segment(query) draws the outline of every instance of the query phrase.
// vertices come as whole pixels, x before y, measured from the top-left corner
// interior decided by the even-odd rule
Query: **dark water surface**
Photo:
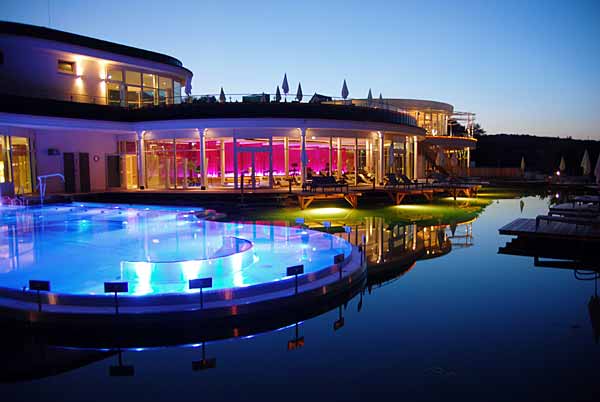
[[[342,311],[345,326],[334,331],[334,323],[339,317],[337,308],[299,324],[299,335],[304,337],[304,347],[288,351],[288,341],[295,338],[295,326],[250,337],[208,342],[205,355],[216,358],[216,369],[192,371],[192,362],[203,357],[200,347],[168,347],[122,353],[122,364],[134,366],[135,375],[130,377],[109,377],[110,366],[117,365],[118,357],[115,353],[57,349],[29,339],[26,346],[13,341],[3,343],[2,372],[18,362],[26,366],[28,359],[44,360],[57,370],[69,368],[66,362],[89,357],[89,364],[39,379],[0,384],[0,400],[55,401],[93,401],[276,400],[280,401],[339,400],[476,400],[485,401],[548,400],[600,400],[600,345],[596,344],[587,304],[594,292],[595,281],[577,280],[572,270],[534,267],[532,258],[502,255],[496,253],[510,238],[498,235],[498,228],[519,216],[532,216],[547,211],[548,201],[529,196],[521,213],[519,199],[494,201],[472,224],[473,238],[469,247],[453,247],[452,251],[437,258],[421,259],[404,275],[381,284],[375,284],[365,293],[359,310],[360,296],[355,296]],[[399,267],[397,276],[407,268]]]

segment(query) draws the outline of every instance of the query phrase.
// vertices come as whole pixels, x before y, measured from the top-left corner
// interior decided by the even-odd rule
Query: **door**
[[[117,188],[121,187],[121,171],[120,167],[121,163],[121,159],[119,155],[107,155],[107,187],[112,188]]]
[[[79,153],[79,174],[80,188],[80,192],[86,193],[91,191],[90,178],[89,155],[88,153]]]
[[[63,155],[63,166],[65,182],[65,193],[75,193],[75,162],[74,153],[66,152]]]
[[[269,158],[272,158],[272,153],[269,148],[249,148],[241,148],[237,153],[237,163],[234,161],[234,167],[235,169],[237,164],[238,174],[238,179],[241,186],[241,175],[244,174],[244,186],[251,186],[254,190],[257,185],[262,186],[261,179],[265,179],[269,184],[266,186],[269,187],[271,182],[270,177],[270,171]]]

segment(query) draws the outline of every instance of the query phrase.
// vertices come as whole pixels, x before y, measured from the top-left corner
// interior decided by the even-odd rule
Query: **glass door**
[[[14,185],[15,193],[19,194],[32,193],[31,157],[30,152],[29,139],[25,137],[11,137],[12,162]]]

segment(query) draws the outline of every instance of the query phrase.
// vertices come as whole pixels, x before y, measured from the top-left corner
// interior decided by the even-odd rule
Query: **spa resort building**
[[[48,179],[47,192],[72,193],[114,190],[156,190],[268,188],[299,186],[316,175],[334,176],[356,186],[382,185],[388,174],[404,175],[412,180],[424,178],[433,171],[447,174],[468,175],[469,155],[476,142],[469,133],[475,116],[469,113],[457,114],[451,105],[439,102],[403,99],[337,99],[316,94],[310,97],[261,94],[237,95],[193,95],[191,84],[193,73],[171,56],[47,28],[9,22],[0,23],[0,190],[7,195],[36,193],[38,176],[61,174],[65,179]],[[461,120],[466,124],[467,135],[453,136],[451,123]]]

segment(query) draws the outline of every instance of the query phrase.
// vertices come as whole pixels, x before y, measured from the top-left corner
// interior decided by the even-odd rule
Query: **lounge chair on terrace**
[[[367,183],[372,183],[372,179],[369,178],[364,175],[366,174],[360,173],[359,172],[358,177],[360,182]]]
[[[385,187],[391,187],[395,188],[401,186],[403,183],[400,182],[394,173],[390,173],[386,175],[385,180]]]
[[[311,181],[308,187],[311,192],[315,192],[319,187],[324,193],[326,189],[333,189],[334,191],[338,189],[341,191],[345,190],[346,194],[348,191],[348,183],[342,181],[338,182],[334,176],[313,176]]]
[[[418,186],[424,187],[424,185],[416,180],[412,180],[405,175],[403,174],[401,175],[400,176],[400,180],[401,178],[403,184],[408,187],[413,186],[416,188],[420,187]]]

